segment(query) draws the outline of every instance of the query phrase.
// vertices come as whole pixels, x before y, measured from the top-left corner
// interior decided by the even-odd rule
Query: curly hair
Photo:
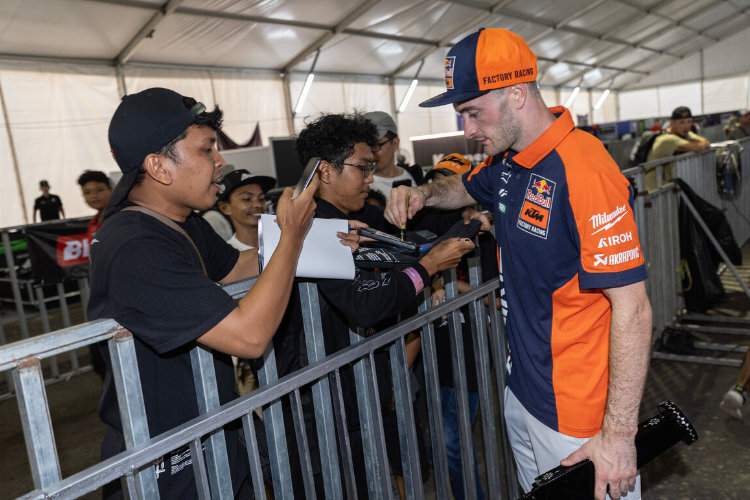
[[[373,148],[377,143],[377,130],[374,124],[360,113],[356,112],[352,114],[323,114],[305,127],[298,136],[296,145],[298,158],[303,166],[313,157],[318,157],[330,163],[339,173],[343,168],[342,162],[353,154],[356,143],[364,143]]]
[[[86,184],[90,182],[97,182],[105,184],[111,189],[112,185],[110,180],[104,172],[98,171],[86,170],[81,174],[77,180],[77,182],[82,188]]]

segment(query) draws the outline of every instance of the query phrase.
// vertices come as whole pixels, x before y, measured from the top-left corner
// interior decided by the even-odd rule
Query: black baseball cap
[[[146,156],[156,152],[169,143],[194,123],[196,117],[206,110],[204,105],[192,98],[183,96],[174,91],[163,88],[150,88],[137,93],[123,96],[122,100],[111,119],[108,134],[111,151],[123,175],[111,195],[109,205],[114,206],[119,205],[127,196],[134,184],[141,166]]]
[[[671,118],[673,120],[688,118],[692,118],[693,116],[690,109],[685,106],[681,106],[674,109],[672,113]]]
[[[274,187],[276,183],[276,179],[268,176],[255,176],[245,169],[237,169],[225,174],[219,183],[220,189],[218,197],[218,201],[226,201],[234,190],[242,186],[253,184],[259,184],[264,194]]]

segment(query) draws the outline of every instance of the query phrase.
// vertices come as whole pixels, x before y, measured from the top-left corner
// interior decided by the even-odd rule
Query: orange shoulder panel
[[[620,272],[640,266],[644,261],[638,237],[633,210],[629,203],[629,183],[598,139],[582,131],[574,131],[569,138],[559,145],[557,149],[565,166],[570,201],[581,243],[581,261],[583,269],[590,273]]]

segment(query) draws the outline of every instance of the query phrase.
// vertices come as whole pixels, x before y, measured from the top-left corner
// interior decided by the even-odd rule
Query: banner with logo
[[[35,281],[51,283],[59,282],[65,279],[75,279],[88,277],[89,267],[88,261],[90,245],[87,229],[87,221],[72,220],[64,222],[29,226],[25,230],[31,264],[32,275]]]

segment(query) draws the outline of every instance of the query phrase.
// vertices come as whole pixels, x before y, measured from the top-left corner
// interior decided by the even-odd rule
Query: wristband
[[[411,280],[415,288],[415,293],[417,294],[422,291],[424,287],[424,283],[422,278],[419,272],[412,267],[410,267],[403,270],[403,271]]]

